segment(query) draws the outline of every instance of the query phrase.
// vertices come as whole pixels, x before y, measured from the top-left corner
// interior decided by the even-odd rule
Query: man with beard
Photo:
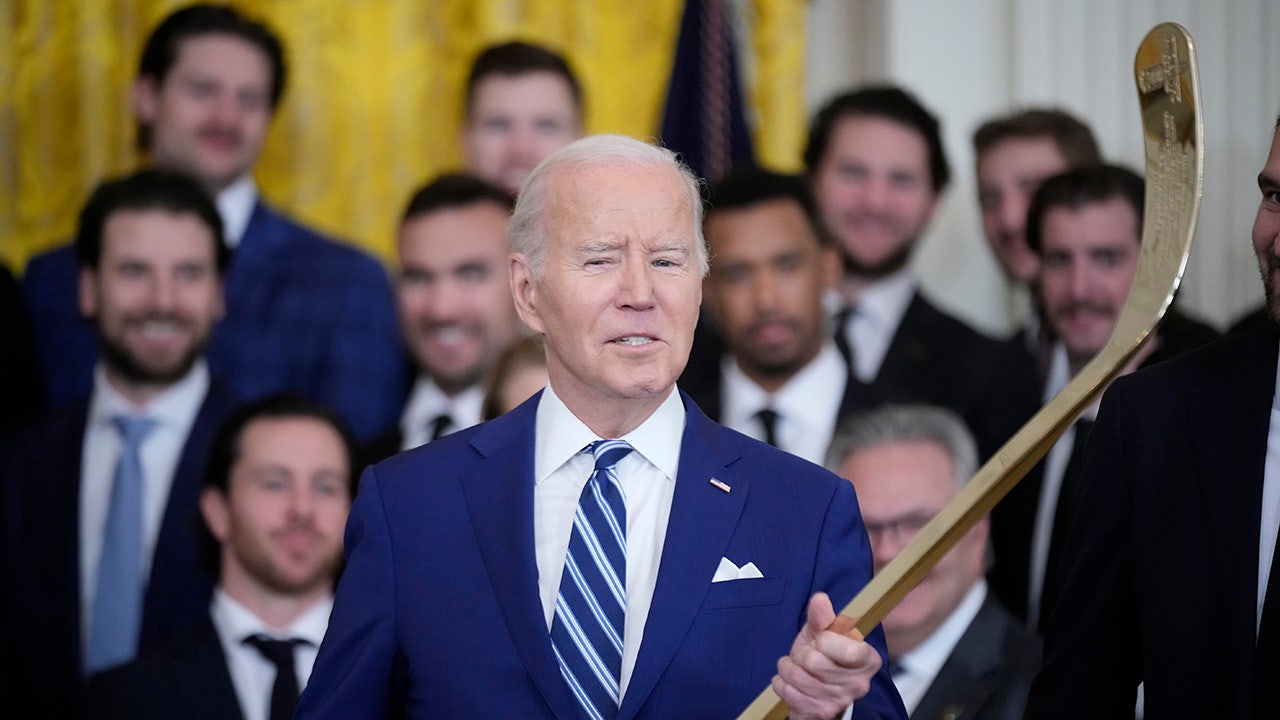
[[[1077,519],[1067,534],[1058,571],[1063,583],[1056,610],[1047,620],[1044,667],[1032,687],[1027,718],[1131,718],[1138,685],[1144,686],[1146,718],[1280,718],[1280,569],[1275,558],[1280,490],[1280,410],[1277,400],[1280,303],[1280,122],[1277,118],[1269,154],[1258,177],[1260,199],[1251,235],[1272,324],[1234,335],[1116,380],[1104,395],[1086,455]]]
[[[400,269],[396,293],[402,336],[417,373],[398,425],[367,447],[364,459],[372,463],[482,421],[485,385],[499,356],[517,339],[521,325],[511,295],[507,271],[509,252],[506,229],[513,205],[512,196],[483,181],[467,175],[453,174],[441,176],[412,195],[401,223],[397,245]]]
[[[983,579],[989,522],[984,518],[973,527],[887,615],[882,623],[893,668],[893,679],[913,720],[938,720],[961,717],[971,720],[1021,720],[1030,683],[1039,660],[1040,645],[992,595]],[[888,406],[853,418],[838,430],[827,458],[827,467],[853,483],[872,548],[876,572],[883,570],[936,514],[961,491],[977,468],[975,443],[960,419],[948,410],[927,405]]]
[[[285,87],[284,51],[273,31],[226,6],[195,5],[174,11],[153,30],[145,45],[131,95],[140,144],[151,166],[193,175],[216,200],[228,243],[236,253],[226,277],[226,315],[215,329],[208,351],[210,368],[246,400],[282,391],[298,392],[336,408],[361,439],[368,439],[392,422],[403,393],[403,361],[399,348],[392,293],[384,270],[374,258],[293,222],[261,201],[252,173]],[[32,259],[23,278],[24,293],[50,406],[76,400],[88,392],[95,354],[91,326],[77,315],[75,304],[75,257],[70,248],[60,248]]]
[[[188,639],[151,652],[126,665],[98,676],[90,685],[87,704],[95,718],[178,720],[209,718],[253,720],[289,720],[327,628],[334,582],[341,562],[342,536],[353,494],[355,445],[347,429],[330,409],[300,397],[283,395],[261,400],[238,411],[222,426],[214,443],[200,506],[202,517],[215,545],[219,579],[209,611],[209,623]]]
[[[705,284],[707,302],[729,350],[716,367],[717,375],[685,387],[708,416],[736,430],[820,464],[840,418],[870,405],[867,387],[851,375],[832,340],[823,310],[823,296],[838,281],[839,267],[836,251],[815,228],[811,195],[801,178],[753,168],[737,169],[709,191],[704,230],[714,263]]]
[[[840,310],[837,314],[836,342],[858,379],[868,384],[886,401],[929,403],[951,408],[963,417],[977,438],[981,457],[992,455],[1035,409],[1035,364],[1025,349],[985,337],[934,306],[922,296],[907,261],[936,208],[950,175],[936,118],[901,88],[884,86],[859,89],[833,98],[815,115],[803,157],[823,230],[833,238],[842,253],[844,271],[840,286]]]
[[[1042,397],[1047,403],[1105,346],[1131,288],[1140,252],[1145,187],[1142,178],[1126,168],[1111,164],[1076,169],[1046,180],[1032,198],[1028,212],[1027,243],[1040,260],[1038,299],[1055,340]],[[996,561],[991,577],[1005,601],[1021,615],[1024,611],[1030,627],[1042,630],[1058,597],[1061,550],[1065,535],[1078,506],[1084,448],[1097,412],[1096,404],[1087,409],[1050,450],[1043,462],[994,510]],[[1156,335],[1141,349],[1126,371],[1155,364],[1218,338],[1217,331],[1170,308]]]
[[[217,210],[202,188],[185,176],[159,171],[145,171],[100,185],[82,211],[75,247],[80,266],[79,306],[96,325],[101,349],[89,398],[34,421],[19,432],[0,475],[1,572],[6,590],[0,603],[3,672],[17,707],[40,708],[42,718],[74,716],[82,679],[182,633],[198,623],[207,605],[212,582],[198,569],[198,538],[191,528],[208,450],[215,429],[234,404],[212,376],[202,355],[214,323],[222,314],[222,278],[228,255]]]
[[[474,58],[466,83],[465,114],[461,143],[468,170],[514,196],[535,166],[551,153],[582,135],[583,102],[581,85],[565,59],[554,51],[518,40],[488,47]]]

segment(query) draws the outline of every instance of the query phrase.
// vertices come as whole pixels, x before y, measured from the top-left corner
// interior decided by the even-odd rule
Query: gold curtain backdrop
[[[276,29],[286,45],[289,81],[255,174],[264,198],[302,220],[390,260],[397,219],[411,190],[439,172],[458,167],[462,88],[471,58],[486,44],[515,37],[541,43],[565,53],[585,86],[587,132],[617,132],[648,139],[657,136],[684,0],[347,0],[256,0],[231,3]],[[80,205],[100,180],[139,165],[128,95],[146,33],[181,1],[165,0],[0,0],[0,260],[19,271],[29,256],[70,239]],[[748,73],[746,92],[758,159],[775,168],[797,170],[804,131],[805,0],[752,0],[735,4],[749,30],[740,47]]]

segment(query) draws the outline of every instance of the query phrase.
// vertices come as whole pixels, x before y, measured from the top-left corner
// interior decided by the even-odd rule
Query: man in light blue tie
[[[570,144],[543,162],[523,185],[510,226],[512,289],[522,320],[545,340],[549,387],[506,416],[398,455],[365,471],[347,530],[347,568],[339,586],[328,632],[297,713],[299,718],[484,717],[624,719],[733,717],[770,683],[789,706],[791,718],[842,717],[905,718],[905,714],[882,663],[886,651],[879,630],[866,641],[824,630],[834,619],[832,603],[844,604],[871,577],[870,551],[852,487],[823,469],[711,422],[674,384],[687,362],[707,267],[698,181],[669,151],[619,136],[595,136]]]
[[[3,510],[0,570],[6,590],[0,608],[1,672],[13,681],[5,697],[23,707],[40,707],[42,717],[74,717],[82,679],[133,658],[140,649],[183,634],[202,619],[213,581],[199,569],[194,518],[205,458],[214,429],[235,403],[210,375],[202,355],[212,327],[222,312],[222,273],[228,258],[216,207],[203,189],[187,177],[162,171],[145,171],[101,184],[82,210],[76,245],[79,262],[79,307],[96,325],[100,351],[90,398],[54,411],[22,429],[0,471],[0,506]]]

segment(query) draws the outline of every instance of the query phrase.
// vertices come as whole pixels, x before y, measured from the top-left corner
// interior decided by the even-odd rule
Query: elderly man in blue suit
[[[688,358],[707,265],[697,181],[668,151],[620,136],[597,136],[573,142],[543,162],[525,183],[510,225],[512,290],[522,319],[545,340],[550,386],[508,415],[394,457],[366,471],[346,535],[347,569],[338,590],[330,627],[299,709],[298,718],[453,717],[588,718],[708,718],[733,716],[771,683],[797,717],[903,718],[905,713],[882,664],[886,650],[879,630],[865,640],[826,630],[835,618],[831,602],[844,603],[870,578],[871,556],[851,485],[816,466],[711,422],[674,385]]]
[[[226,277],[226,314],[215,330],[208,352],[211,369],[248,400],[280,391],[298,392],[335,407],[364,441],[393,422],[404,394],[404,375],[392,293],[384,270],[374,258],[298,225],[262,202],[251,174],[286,83],[282,44],[270,29],[225,6],[194,5],[173,12],[158,25],[146,42],[132,95],[141,146],[153,166],[191,174],[215,197],[234,256]],[[29,264],[23,279],[24,299],[31,321],[49,405],[58,406],[88,394],[96,348],[92,326],[79,316],[75,304],[75,254],[67,246],[36,257]]]

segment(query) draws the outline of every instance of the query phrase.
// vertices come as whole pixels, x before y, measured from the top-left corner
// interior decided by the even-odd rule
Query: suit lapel
[[[491,585],[517,652],[544,699],[557,718],[577,717],[578,710],[561,676],[551,643],[538,593],[538,574],[535,554],[533,519],[534,431],[539,393],[511,413],[487,424],[470,441],[484,459],[460,480],[468,510]]]
[[[1221,620],[1222,641],[1227,645],[1223,655],[1233,665],[1231,676],[1240,680],[1236,692],[1246,694],[1255,642],[1255,628],[1260,509],[1270,415],[1277,362],[1277,338],[1274,330],[1243,336],[1235,352],[1214,354],[1213,359],[1231,363],[1231,368],[1213,368],[1202,377],[1221,380],[1210,386],[1189,387],[1189,417],[1210,419],[1197,425],[1190,439],[1194,444],[1195,475],[1199,482],[1200,498],[1215,566],[1225,612]],[[1246,365],[1239,362],[1240,358],[1252,358]]]
[[[682,441],[678,474],[658,576],[639,654],[620,709],[619,720],[626,720],[636,715],[675,655],[696,616],[720,560],[724,555],[749,491],[749,482],[737,475],[729,482],[733,490],[727,493],[710,484],[711,478],[725,478],[726,467],[739,457],[725,441],[726,430],[707,419],[688,396],[683,396],[686,408],[686,426]]]
[[[917,291],[915,292],[894,333],[876,376],[870,385],[878,389],[911,388],[918,384],[918,378],[929,366],[932,354],[927,324],[930,311]]]
[[[1004,648],[1004,635],[992,594],[988,594],[976,615],[942,666],[912,715],[921,718],[952,717],[967,717],[965,711],[981,706],[992,692],[993,674],[999,669]]]
[[[213,627],[208,626],[186,656],[177,658],[172,670],[172,678],[178,693],[184,700],[183,707],[192,720],[240,720],[243,716],[220,641]]]

